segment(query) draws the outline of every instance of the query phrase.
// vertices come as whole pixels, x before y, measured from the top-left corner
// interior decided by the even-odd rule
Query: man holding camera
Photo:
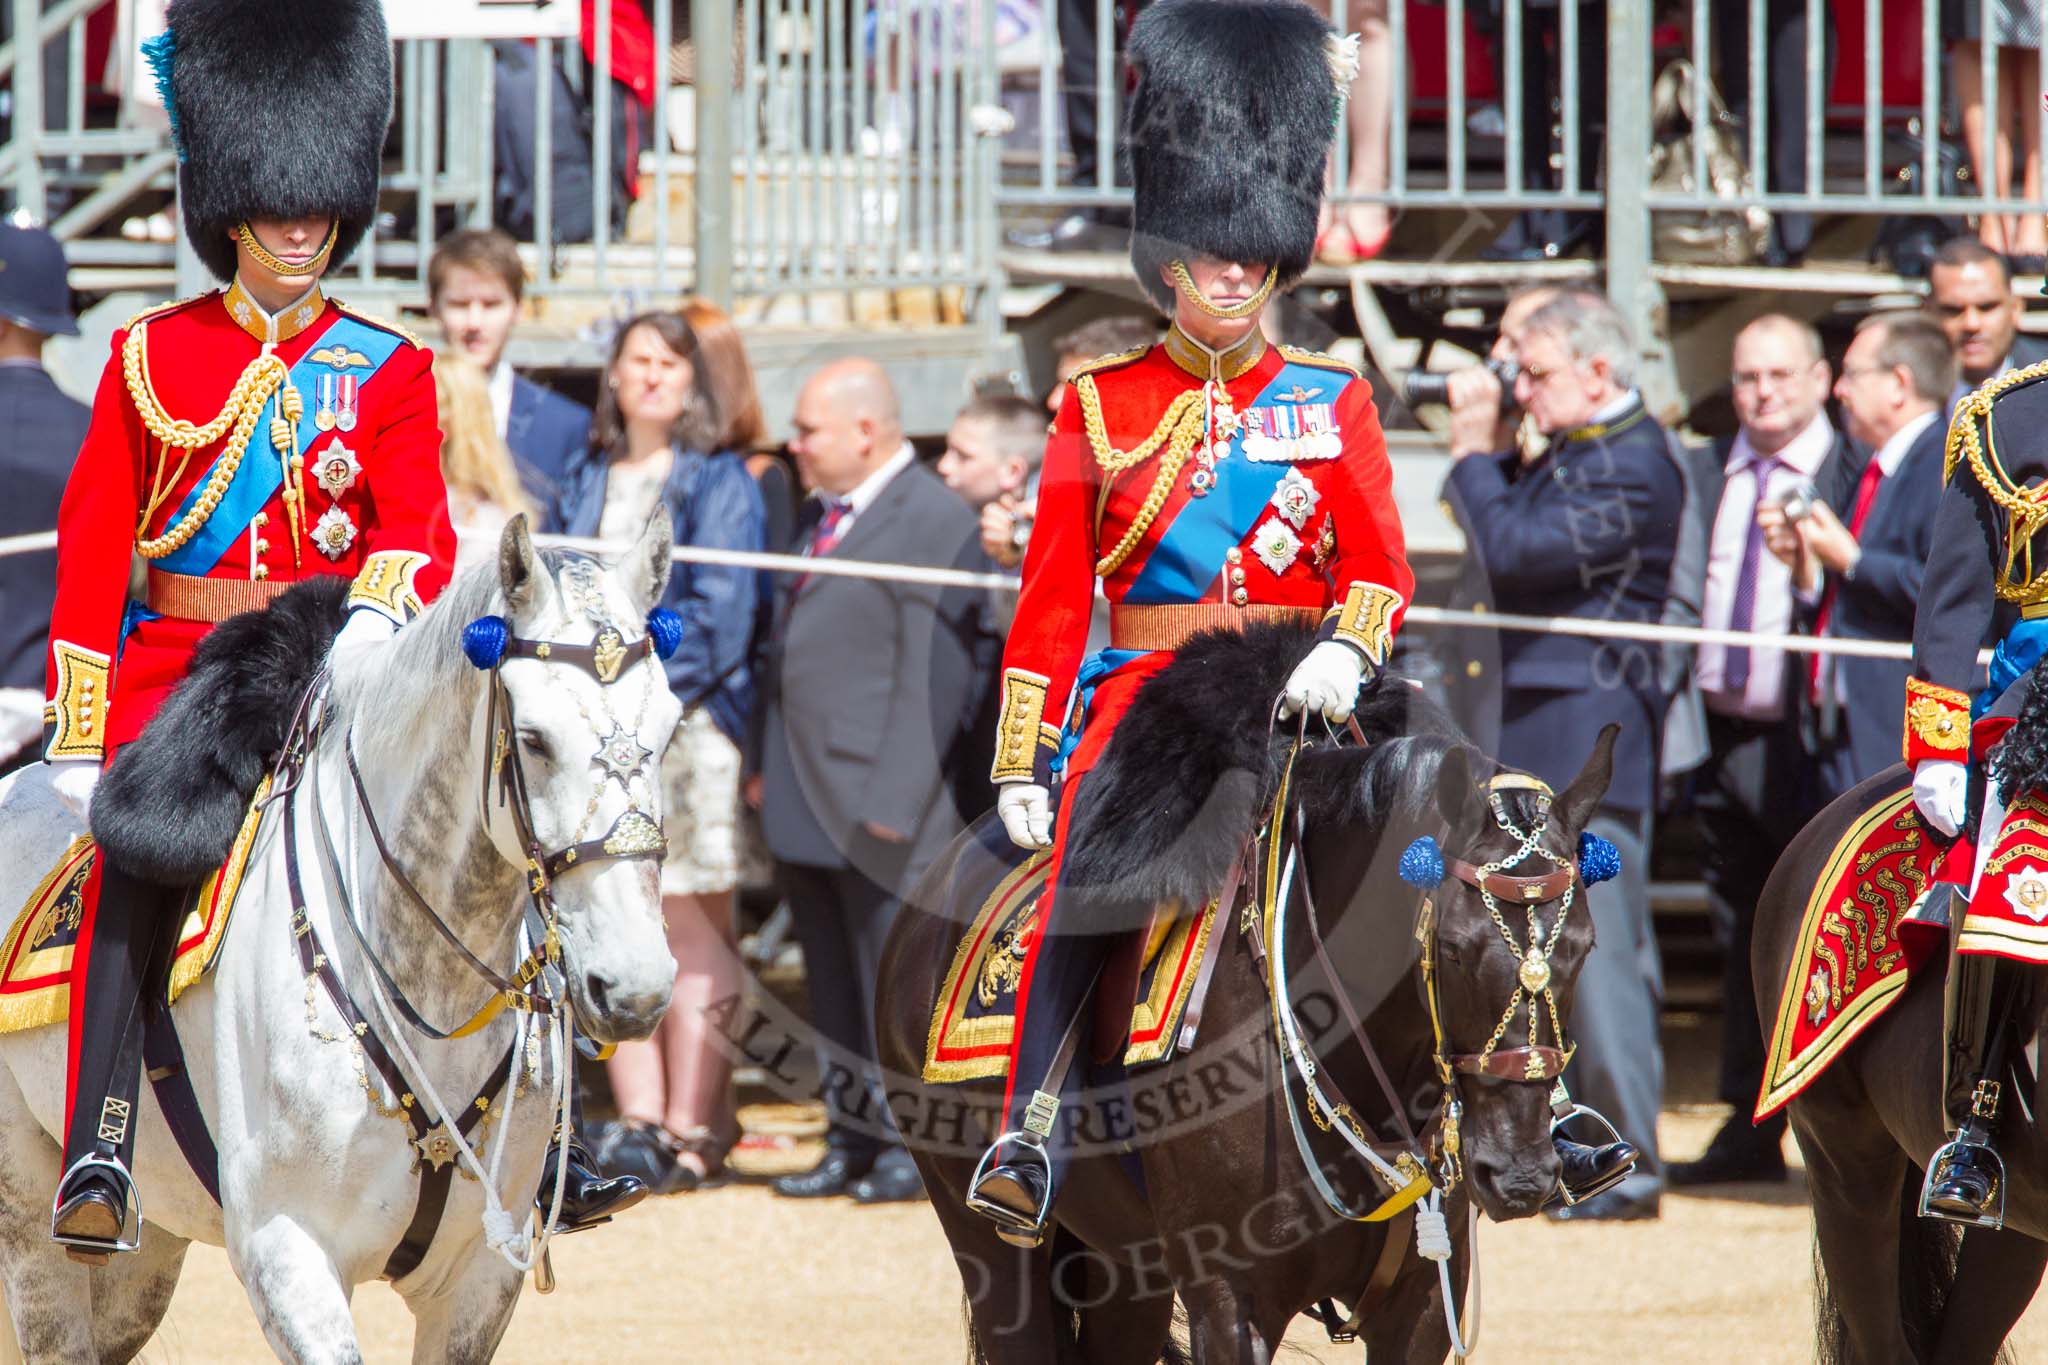
[[[1502,447],[1501,388],[1492,373],[1453,379],[1450,472],[1445,491],[1496,610],[1530,615],[1656,623],[1664,610],[1683,512],[1684,480],[1662,430],[1632,385],[1636,349],[1620,316],[1603,297],[1583,290],[1564,290],[1503,322],[1503,338],[1518,364],[1512,395],[1549,444],[1539,455]],[[1656,1041],[1661,980],[1647,897],[1647,853],[1664,697],[1657,644],[1547,632],[1502,631],[1497,699],[1499,758],[1560,787],[1572,777],[1608,721],[1621,721],[1611,785],[1589,828],[1621,848],[1623,875],[1586,894],[1600,946],[1580,977],[1571,1026],[1579,1044],[1569,1078],[1577,1096],[1610,1116],[1623,1136],[1643,1149],[1635,1175],[1604,1195],[1552,1212],[1556,1217],[1623,1219],[1656,1217],[1663,1176],[1654,1151],[1663,1066]]]
[[[1709,644],[1699,647],[1694,672],[1706,715],[1708,756],[1694,776],[1694,800],[1703,841],[1702,869],[1715,930],[1724,950],[1720,1097],[1737,1108],[1700,1158],[1669,1169],[1674,1187],[1784,1178],[1783,1116],[1753,1127],[1748,1116],[1761,1082],[1763,1048],[1749,963],[1754,910],[1767,877],[1811,806],[1810,764],[1799,721],[1811,675],[1811,656],[1771,648]],[[1810,514],[1817,486],[1855,485],[1858,459],[1824,412],[1831,376],[1819,333],[1805,322],[1774,313],[1755,320],[1738,333],[1733,346],[1732,391],[1739,430],[1715,443],[1721,484],[1708,550],[1702,622],[1708,628],[1782,635],[1792,633],[1800,617],[1790,566],[1765,551],[1764,514],[1793,519]]]
[[[1944,426],[1939,419],[1955,380],[1955,359],[1940,326],[1920,312],[1873,313],[1859,325],[1834,387],[1849,437],[1872,453],[1852,482],[1844,471],[1824,485],[1804,517],[1788,517],[1784,508],[1767,506],[1758,513],[1769,549],[1790,567],[1802,599],[1815,610],[1815,634],[1830,638],[1909,641],[1943,479]],[[1823,804],[1900,760],[1900,710],[1908,668],[1905,660],[1820,656],[1810,672],[1819,754],[1820,800]]]

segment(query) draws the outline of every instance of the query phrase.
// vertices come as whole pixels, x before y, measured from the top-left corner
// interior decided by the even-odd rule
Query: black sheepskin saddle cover
[[[196,647],[188,673],[135,741],[123,748],[96,789],[91,806],[91,831],[104,857],[133,876],[177,889],[199,882],[224,863],[259,782],[283,747],[298,704],[320,670],[344,619],[349,579],[325,574],[293,586],[264,609],[235,616],[215,626]]]
[[[1234,856],[1271,800],[1296,727],[1293,721],[1269,727],[1269,717],[1292,671],[1315,643],[1313,627],[1262,622],[1243,631],[1204,631],[1190,638],[1166,667],[1142,686],[1075,797],[1062,872],[1061,896],[1086,902],[1086,910],[1066,920],[1105,930],[1142,926],[1154,905],[1202,906],[1221,892]],[[1405,680],[1384,671],[1364,685],[1355,715],[1370,744],[1403,733],[1424,703]],[[1322,734],[1322,721],[1313,720],[1310,734]]]

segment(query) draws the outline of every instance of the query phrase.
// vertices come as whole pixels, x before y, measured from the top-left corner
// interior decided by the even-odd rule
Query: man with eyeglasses
[[[1764,1055],[1749,961],[1754,910],[1768,875],[1811,807],[1810,762],[1801,727],[1811,675],[1811,656],[1774,648],[1707,644],[1699,647],[1693,672],[1706,715],[1708,756],[1693,777],[1693,799],[1703,843],[1701,865],[1715,932],[1724,952],[1719,1096],[1736,1108],[1699,1159],[1670,1167],[1674,1187],[1784,1179],[1783,1115],[1754,1127],[1749,1114],[1760,1085]],[[1733,348],[1732,392],[1739,430],[1715,443],[1720,487],[1709,547],[1701,624],[1709,628],[1784,635],[1803,624],[1791,568],[1766,550],[1762,513],[1800,512],[1820,487],[1854,486],[1860,461],[1824,411],[1832,376],[1818,332],[1807,322],[1772,313],[1738,332]]]
[[[1801,597],[1815,616],[1814,633],[1828,638],[1910,641],[1943,480],[1944,405],[1954,383],[1955,364],[1948,340],[1936,324],[1920,312],[1875,313],[1859,324],[1834,387],[1849,437],[1870,453],[1854,480],[1839,475],[1804,517],[1788,518],[1781,507],[1760,512],[1769,548],[1790,566]],[[1908,669],[1904,660],[1821,655],[1809,674],[1818,745],[1819,800],[1824,803],[1900,760],[1900,703]]]
[[[1491,447],[1493,414],[1453,407],[1452,468],[1445,491],[1497,611],[1538,616],[1657,623],[1665,608],[1683,513],[1684,479],[1661,426],[1648,414],[1632,380],[1636,348],[1621,317],[1602,296],[1567,290],[1534,311],[1519,330],[1514,398],[1549,444],[1539,455]],[[1568,781],[1606,722],[1620,720],[1612,783],[1589,828],[1622,849],[1623,875],[1587,893],[1600,947],[1588,960],[1575,997],[1573,1027],[1580,1044],[1567,1078],[1577,1098],[1610,1116],[1623,1137],[1643,1149],[1635,1174],[1605,1194],[1551,1212],[1570,1220],[1655,1218],[1664,1179],[1654,1143],[1663,1076],[1657,1037],[1660,973],[1647,900],[1646,854],[1657,785],[1659,731],[1665,702],[1658,644],[1543,632],[1502,631],[1500,637],[1498,758],[1555,784]]]

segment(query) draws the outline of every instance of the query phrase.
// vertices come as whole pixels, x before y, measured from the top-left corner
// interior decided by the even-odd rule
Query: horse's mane
[[[1242,840],[1273,796],[1293,734],[1288,726],[1269,728],[1269,712],[1294,666],[1315,642],[1311,628],[1261,623],[1241,632],[1206,632],[1189,639],[1171,663],[1142,687],[1077,794],[1062,881],[1071,892],[1095,902],[1088,921],[1103,926],[1134,920],[1157,904],[1201,905],[1219,893]],[[1403,812],[1414,813],[1428,800],[1443,754],[1463,739],[1447,712],[1398,674],[1383,671],[1363,687],[1355,714],[1367,747],[1318,747],[1297,762],[1293,788],[1314,822],[1339,821],[1377,826]]]

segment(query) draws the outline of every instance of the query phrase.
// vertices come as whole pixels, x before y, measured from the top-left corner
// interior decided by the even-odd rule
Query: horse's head
[[[601,1043],[650,1035],[668,1006],[675,971],[663,924],[660,882],[663,835],[662,761],[682,714],[661,665],[681,630],[673,615],[652,611],[671,572],[672,529],[668,514],[660,511],[632,550],[611,565],[575,555],[537,552],[522,516],[509,523],[500,542],[498,574],[505,612],[469,624],[463,642],[472,663],[491,672],[490,698],[477,719],[487,760],[483,795],[492,842],[526,874],[536,898],[553,908],[562,970],[580,1029]]]
[[[1462,746],[1448,751],[1438,776],[1436,801],[1447,830],[1441,849],[1420,840],[1404,859],[1403,876],[1432,886],[1417,933],[1422,940],[1424,989],[1436,1022],[1437,1067],[1456,1105],[1452,1110],[1465,1172],[1482,1209],[1496,1221],[1535,1213],[1558,1187],[1559,1167],[1550,1139],[1552,1089],[1573,1047],[1567,1037],[1573,987],[1595,939],[1585,897],[1585,879],[1610,875],[1611,848],[1589,841],[1599,852],[1582,868],[1581,834],[1609,784],[1616,725],[1608,725],[1579,775],[1555,796],[1538,780],[1509,771],[1475,771],[1475,752]]]

